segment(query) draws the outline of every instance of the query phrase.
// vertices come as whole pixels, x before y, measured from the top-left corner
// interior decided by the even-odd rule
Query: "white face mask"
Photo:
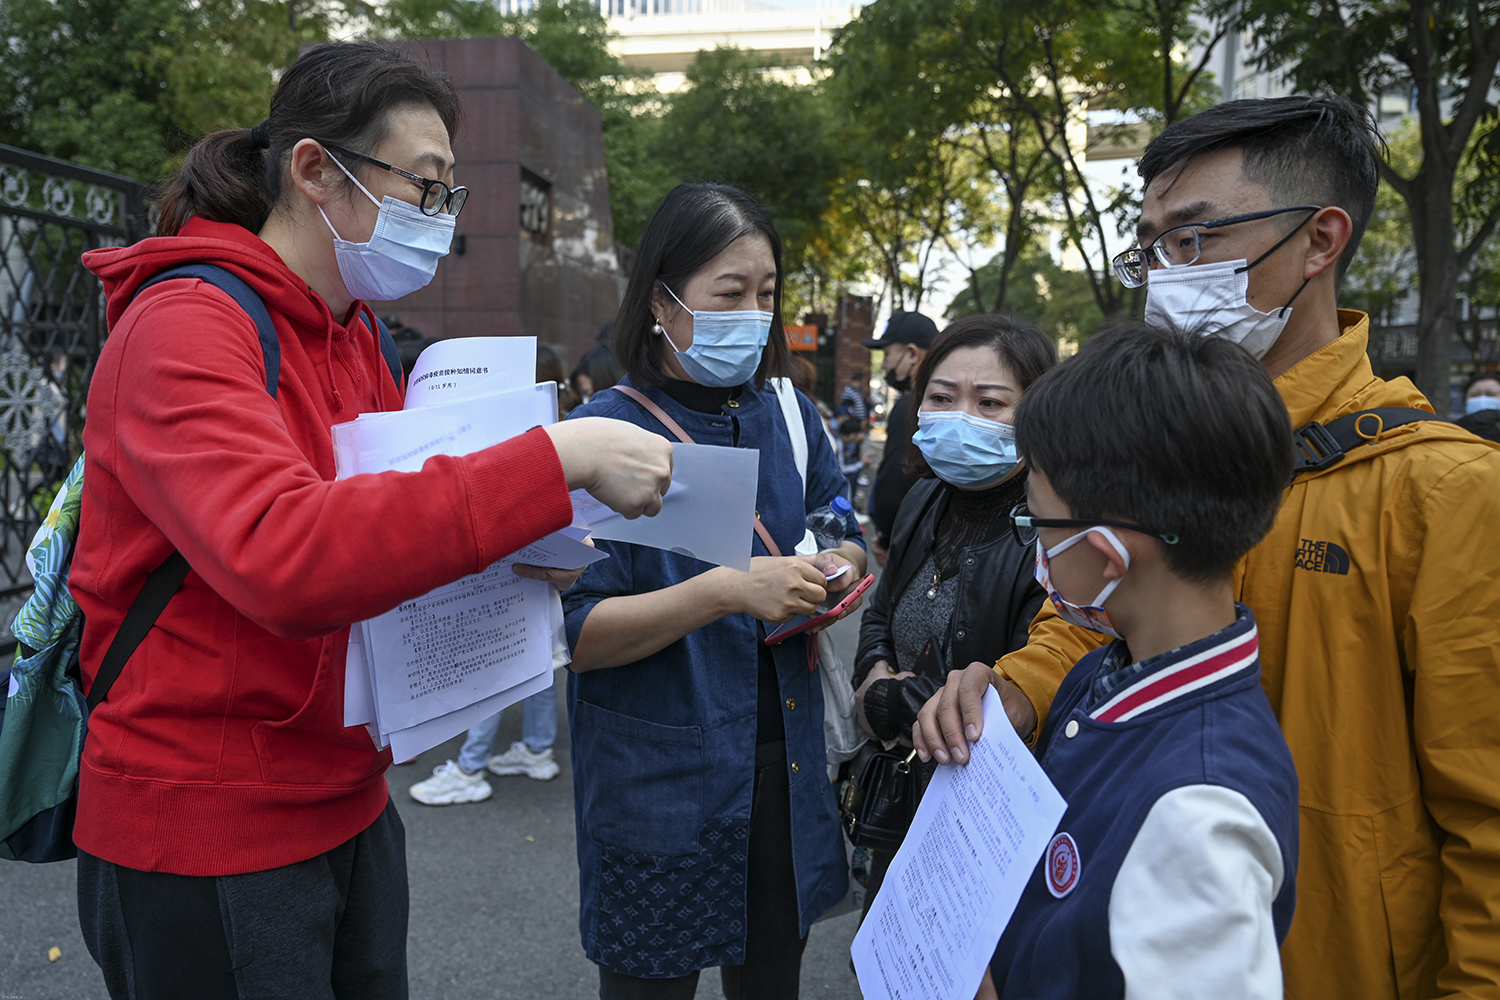
[[[339,271],[349,294],[360,300],[388,301],[399,298],[425,287],[432,279],[440,259],[449,252],[457,217],[444,213],[428,217],[414,204],[389,196],[379,201],[334,157],[335,163],[380,210],[370,240],[361,244],[341,238],[319,205],[319,211],[332,233]]]
[[[1154,326],[1207,336],[1212,335],[1237,343],[1257,359],[1262,359],[1282,333],[1291,315],[1291,302],[1272,313],[1261,312],[1247,303],[1249,263],[1244,259],[1223,262],[1153,269],[1148,277],[1145,320]]]
[[[1054,609],[1060,618],[1078,627],[1098,632],[1117,639],[1124,638],[1116,629],[1103,605],[1124,577],[1109,580],[1090,605],[1077,605],[1063,597],[1051,582],[1050,563],[1052,558],[1083,540],[1092,532],[1099,532],[1115,550],[1128,570],[1130,562],[1130,552],[1108,527],[1096,526],[1074,534],[1048,551],[1037,538],[1034,576],[1047,593]]]

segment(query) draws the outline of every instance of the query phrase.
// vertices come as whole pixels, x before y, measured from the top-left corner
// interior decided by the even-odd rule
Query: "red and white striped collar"
[[[1089,711],[1090,718],[1103,722],[1125,722],[1214,684],[1258,669],[1258,635],[1252,612],[1239,605],[1240,615],[1234,624],[1209,637],[1157,657],[1142,665],[1145,669]]]

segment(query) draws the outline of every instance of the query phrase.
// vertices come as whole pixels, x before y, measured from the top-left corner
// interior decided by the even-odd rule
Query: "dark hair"
[[[859,433],[864,433],[866,428],[863,421],[857,418],[850,417],[844,419],[839,426],[839,432],[841,436]]]
[[[580,374],[589,379],[593,393],[598,393],[615,385],[623,376],[623,371],[609,348],[603,345],[592,348],[583,355],[570,377],[570,381],[575,381]]]
[[[1374,207],[1378,185],[1377,159],[1385,142],[1370,112],[1340,97],[1289,96],[1281,98],[1240,100],[1223,103],[1172,124],[1147,145],[1139,162],[1139,172],[1147,186],[1164,171],[1201,154],[1236,148],[1243,152],[1242,173],[1245,179],[1261,186],[1286,206],[1309,204],[1340,207],[1352,218],[1352,233],[1336,267],[1336,280],[1341,281],[1357,250]]]
[[[1055,343],[1038,328],[999,314],[980,314],[958,320],[946,327],[926,350],[913,378],[908,415],[909,430],[914,434],[918,427],[918,412],[935,369],[954,351],[967,348],[989,348],[995,351],[1017,379],[1023,394],[1041,376],[1058,362]],[[935,476],[917,447],[909,447],[902,465],[908,475],[927,478]]]
[[[1205,583],[1227,578],[1238,560],[1270,530],[1293,468],[1293,445],[1288,413],[1267,372],[1247,351],[1221,338],[1164,331],[1141,323],[1128,323],[1091,337],[1079,354],[1054,368],[1025,395],[1016,413],[1017,449],[1030,466],[1044,475],[1075,517],[1121,519],[1180,536],[1165,549],[1169,566],[1184,578]]]
[[[817,383],[817,371],[815,365],[805,358],[794,354],[790,358],[790,377],[794,387],[805,395],[812,396]]]
[[[567,380],[560,357],[553,348],[545,344],[538,343],[537,348],[536,371],[536,379],[537,383],[550,381],[561,384]]]
[[[1478,382],[1487,380],[1500,382],[1500,371],[1480,371],[1473,374],[1464,384],[1461,395],[1466,398],[1468,394]]]
[[[304,138],[327,140],[366,153],[388,134],[390,111],[405,104],[427,105],[436,110],[452,140],[462,119],[458,95],[447,75],[427,69],[405,54],[373,43],[331,43],[310,48],[283,75],[271,100],[268,120],[254,128],[221,130],[204,137],[190,150],[180,171],[159,201],[158,235],[176,235],[188,218],[196,214],[211,221],[237,224],[258,233],[285,193],[287,166],[293,146]]]
[[[675,186],[659,203],[640,237],[629,282],[611,333],[611,345],[618,360],[636,384],[660,386],[672,377],[663,360],[664,338],[653,333],[652,292],[659,282],[680,296],[684,284],[702,268],[739,239],[759,233],[770,242],[776,271],[772,324],[769,339],[754,377],[756,388],[764,387],[765,379],[790,375],[790,355],[781,315],[783,285],[782,244],[773,222],[756,201],[734,187],[705,183],[694,183]]]

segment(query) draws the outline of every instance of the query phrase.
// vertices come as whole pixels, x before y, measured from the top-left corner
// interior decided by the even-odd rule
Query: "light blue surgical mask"
[[[663,327],[658,326],[673,348],[678,361],[689,376],[699,384],[720,387],[732,387],[746,383],[757,369],[769,337],[773,313],[760,310],[702,311],[690,310],[693,322],[693,340],[686,351],[678,350]],[[662,287],[685,309],[689,308],[663,283]]]
[[[1009,424],[974,416],[964,411],[918,411],[919,430],[911,438],[936,476],[951,485],[968,488],[985,488],[997,484],[1012,473],[1019,461],[1013,427]]]
[[[1489,396],[1478,396],[1467,399],[1465,405],[1465,414],[1471,414],[1485,410],[1500,410],[1500,398]]]
[[[448,214],[426,216],[416,205],[390,196],[378,201],[335,157],[329,157],[379,209],[376,224],[369,240],[362,243],[345,240],[338,233],[319,205],[319,210],[333,235],[337,266],[349,295],[362,300],[387,301],[403,297],[424,287],[432,280],[440,259],[449,252],[457,218]]]

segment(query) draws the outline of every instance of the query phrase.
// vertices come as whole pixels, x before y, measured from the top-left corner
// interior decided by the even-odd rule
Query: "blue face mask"
[[[355,299],[381,301],[397,299],[423,288],[432,280],[440,259],[448,253],[455,230],[456,217],[452,215],[427,216],[415,205],[390,196],[378,201],[335,157],[334,162],[379,209],[371,239],[360,244],[342,239],[319,205],[319,210],[333,235],[337,265],[347,290]]]
[[[1484,410],[1500,410],[1500,398],[1488,396],[1476,396],[1468,399],[1465,404],[1465,414],[1472,414]]]
[[[1019,461],[1013,427],[998,421],[976,417],[964,411],[918,411],[919,430],[912,436],[912,442],[921,452],[928,465],[937,476],[951,485],[969,488],[985,488],[997,484],[1012,473]]]
[[[673,346],[676,358],[690,378],[699,384],[720,387],[732,387],[746,383],[757,369],[769,337],[773,313],[759,310],[703,311],[690,310],[693,321],[693,340],[686,351],[679,351],[659,323],[658,328]],[[686,305],[663,283],[662,287],[686,310]]]

